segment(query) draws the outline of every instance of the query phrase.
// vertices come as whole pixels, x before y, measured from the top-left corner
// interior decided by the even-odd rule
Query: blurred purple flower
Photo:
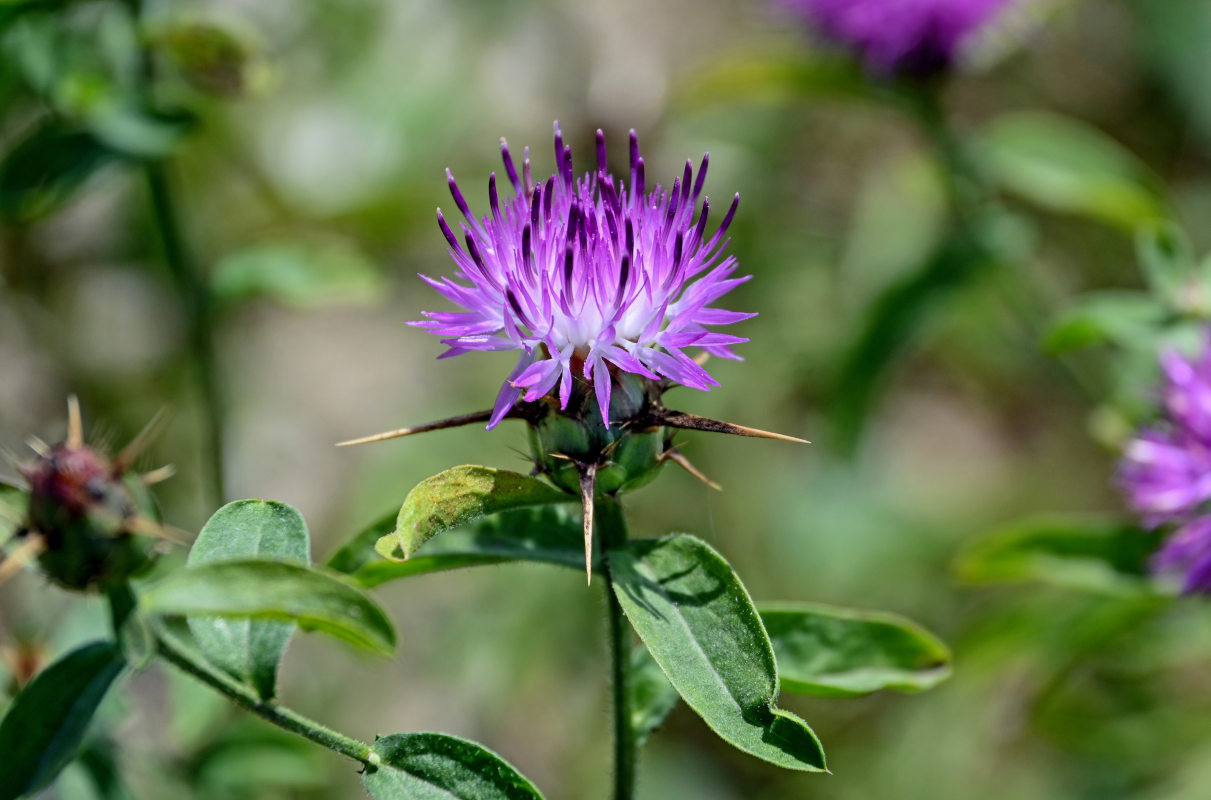
[[[945,70],[953,63],[967,38],[993,20],[1001,10],[1016,0],[778,0],[783,7],[806,20],[827,38],[855,50],[870,68],[881,73],[926,76]]]
[[[1173,523],[1178,528],[1154,557],[1153,566],[1158,573],[1182,575],[1185,591],[1211,593],[1211,516],[1205,507],[1211,499],[1211,337],[1209,333],[1202,353],[1191,360],[1171,350],[1160,357],[1163,374],[1162,400],[1164,412],[1160,423],[1143,429],[1126,445],[1118,473],[1118,482],[1130,505],[1149,528]]]
[[[713,302],[752,276],[733,278],[737,260],[723,253],[730,239],[724,237],[740,201],[737,194],[715,233],[706,235],[710,203],[704,198],[700,215],[693,219],[709,164],[705,155],[695,178],[691,161],[666,192],[658,185],[645,195],[645,168],[633,130],[630,135],[630,183],[608,175],[604,134],[597,131],[596,169],[576,179],[569,149],[555,124],[556,174],[535,185],[526,148],[520,176],[504,140],[501,145],[505,172],[512,187],[512,197],[500,197],[494,172],[487,183],[491,214],[477,219],[448,171],[449,190],[463,217],[461,242],[438,209],[438,220],[457,268],[456,279],[420,277],[463,311],[423,313],[427,319],[410,323],[442,337],[448,348],[442,358],[474,351],[521,350],[520,358],[498,395],[488,427],[496,426],[521,397],[529,403],[557,390],[561,406],[566,409],[574,381],[591,382],[602,416],[608,425],[612,369],[705,390],[719,384],[684,351],[691,346],[724,358],[738,358],[729,346],[748,340],[708,329],[756,316],[712,307]]]

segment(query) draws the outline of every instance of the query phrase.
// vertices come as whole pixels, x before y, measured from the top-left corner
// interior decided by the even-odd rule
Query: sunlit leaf
[[[360,567],[353,577],[364,586],[372,587],[394,579],[463,567],[493,564],[511,561],[530,561],[584,569],[583,528],[579,515],[562,508],[548,506],[505,512],[445,533],[421,546],[417,552],[405,561],[377,560]],[[594,561],[594,570],[601,568],[599,562]]]
[[[789,769],[822,772],[825,768],[824,753],[816,736],[802,720],[774,706],[779,688],[774,654],[759,616],[742,584],[724,559],[702,541],[682,533],[656,540],[636,540],[609,552],[614,592],[640,638],[683,699],[725,741],[754,756]]]
[[[909,619],[892,614],[805,603],[761,604],[758,609],[774,649],[781,685],[784,691],[823,696],[856,696],[884,689],[914,692],[930,689],[950,676],[951,653],[942,641]]]
[[[381,540],[376,548],[382,555],[391,556],[397,548],[409,559],[425,541],[437,534],[486,515],[517,508],[571,502],[578,502],[578,498],[558,490],[543,481],[517,473],[480,466],[467,465],[452,468],[423,481],[413,488],[405,499],[398,516],[396,530]]]
[[[201,530],[190,551],[187,564],[190,569],[207,564],[250,558],[262,558],[307,565],[310,560],[309,534],[305,522],[297,510],[283,503],[259,500],[241,500],[229,504],[218,510]],[[243,618],[189,618],[189,627],[200,648],[210,661],[236,677],[252,685],[262,697],[267,699],[274,696],[277,667],[294,628],[293,624]]]
[[[338,575],[284,562],[249,559],[208,564],[174,572],[148,587],[140,596],[140,605],[146,612],[163,615],[202,616],[295,622],[301,629],[321,631],[375,653],[389,656],[395,648],[395,634],[387,615],[359,587]]]
[[[364,773],[363,783],[376,800],[541,800],[542,795],[532,783],[496,754],[473,742],[438,733],[410,733],[391,735],[377,739],[372,748],[382,759],[381,765]]]
[[[986,583],[1032,581],[1113,594],[1150,593],[1162,591],[1148,576],[1148,560],[1160,542],[1161,534],[1112,520],[1056,516],[1018,521],[976,538],[957,559],[956,568],[959,577],[968,583]]]
[[[1133,231],[1138,224],[1167,216],[1168,211],[1159,180],[1131,152],[1097,129],[1072,118],[1054,114],[1030,111],[1005,114],[992,121],[983,131],[981,139],[987,161],[994,177],[1007,190],[1050,210],[1089,217]]]
[[[47,786],[76,754],[96,710],[111,686],[125,668],[126,664],[118,647],[113,642],[97,641],[74,650],[39,673],[17,696],[0,723],[0,800],[9,800],[31,794]]]

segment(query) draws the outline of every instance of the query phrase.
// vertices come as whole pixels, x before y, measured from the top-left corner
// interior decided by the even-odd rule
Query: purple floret
[[[954,61],[968,37],[993,20],[1001,10],[1016,0],[779,0],[784,7],[803,18],[824,36],[856,51],[872,70],[889,74],[929,75],[948,68]]]
[[[440,358],[476,351],[521,351],[518,361],[497,397],[488,429],[499,423],[520,398],[529,403],[553,393],[565,409],[576,379],[592,384],[603,420],[609,421],[612,369],[705,390],[719,384],[685,350],[691,348],[725,358],[737,358],[730,346],[748,340],[711,329],[756,316],[712,307],[713,302],[752,276],[733,277],[738,261],[724,252],[731,239],[725,237],[740,198],[736,194],[718,229],[707,235],[710,201],[704,198],[695,219],[709,160],[704,156],[696,176],[691,161],[667,191],[658,184],[645,194],[645,168],[634,130],[630,135],[630,182],[608,175],[604,134],[598,130],[595,170],[575,178],[570,150],[555,123],[555,173],[542,183],[533,182],[528,147],[519,173],[505,141],[500,141],[508,187],[498,187],[495,172],[488,180],[490,215],[475,218],[449,170],[447,176],[452,197],[463,217],[458,237],[439,209],[438,221],[458,270],[452,278],[419,276],[462,311],[423,313],[427,319],[410,323],[441,337],[449,349]]]
[[[1153,528],[1169,525],[1177,528],[1154,557],[1153,566],[1157,572],[1182,577],[1185,592],[1211,593],[1211,460],[1211,339],[1210,335],[1202,352],[1197,358],[1187,358],[1175,352],[1167,352],[1160,356],[1164,380],[1161,394],[1163,413],[1159,423],[1142,429],[1125,447],[1117,478],[1129,504],[1146,526]]]

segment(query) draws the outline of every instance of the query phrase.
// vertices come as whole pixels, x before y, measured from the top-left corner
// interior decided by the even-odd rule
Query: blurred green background
[[[328,0],[145,4],[138,27],[128,3],[0,4],[0,144],[7,155],[0,174],[0,445],[19,452],[27,435],[62,437],[65,395],[78,392],[94,436],[121,445],[161,406],[172,413],[145,466],[172,461],[180,473],[159,491],[167,522],[192,533],[206,520],[205,439],[185,320],[162,258],[145,181],[131,154],[163,158],[188,250],[213,281],[218,372],[226,407],[227,498],[264,497],[294,504],[309,521],[317,558],[397,505],[415,482],[457,463],[523,468],[524,432],[511,422],[488,434],[477,426],[351,450],[332,447],[337,440],[488,407],[512,361],[486,353],[437,363],[440,343],[403,323],[442,303],[414,274],[451,272],[433,207],[450,205],[442,169],[451,167],[477,211],[486,211],[486,176],[499,167],[497,138],[533,147],[536,174],[551,170],[551,121],[559,119],[581,167],[601,126],[619,164],[628,128],[638,131],[652,183],[711,151],[710,197],[743,196],[731,250],[754,279],[735,291],[727,307],[761,312],[742,326],[744,362],[713,362],[720,389],[669,395],[675,408],[813,439],[812,447],[686,434],[684,451],[726,490],[716,493],[675,469],[630,498],[633,534],[698,533],[731,560],[755,599],[816,600],[901,612],[928,625],[956,648],[954,679],[928,694],[843,700],[783,698],[817,730],[834,776],[787,775],[728,748],[683,706],[652,739],[641,761],[641,797],[660,798],[1199,798],[1211,795],[1211,631],[1198,603],[1156,619],[1132,604],[1057,590],[966,589],[952,577],[951,562],[966,538],[1006,520],[1045,511],[1117,511],[1104,418],[1093,411],[1110,389],[1096,362],[1053,360],[1039,342],[1070,297],[1093,288],[1139,286],[1130,228],[1152,210],[1114,201],[1115,185],[1087,187],[1085,202],[1013,190],[997,200],[1003,259],[923,304],[889,365],[856,366],[877,388],[860,442],[848,453],[836,399],[847,359],[880,293],[922,268],[950,230],[945,169],[915,118],[877,91],[856,91],[798,27],[764,2]],[[439,730],[475,739],[498,751],[555,799],[600,796],[610,770],[602,596],[576,572],[516,564],[426,576],[378,591],[401,631],[398,658],[374,662],[313,636],[297,636],[284,664],[282,694],[301,710],[359,738],[405,730]],[[1136,178],[1206,251],[1211,237],[1211,7],[1201,0],[1051,2],[1026,24],[1012,27],[938,91],[953,133],[977,154],[998,117],[1023,110],[1056,112],[1100,130],[1138,158]],[[112,709],[119,766],[134,798],[362,797],[357,773],[337,756],[280,738],[179,677],[158,669],[139,675]],[[0,641],[9,653],[53,653],[102,626],[103,614],[26,573],[0,589]],[[190,112],[185,121],[124,118],[123,81],[137,83],[145,48],[157,48],[156,103]],[[72,156],[28,138],[62,117],[124,154]],[[66,158],[69,178],[32,202],[29,189]],[[69,772],[58,797],[94,796]]]

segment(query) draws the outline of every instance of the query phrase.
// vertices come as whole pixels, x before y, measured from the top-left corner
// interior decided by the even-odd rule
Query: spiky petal
[[[596,168],[576,178],[569,149],[555,124],[555,173],[541,183],[532,182],[527,153],[520,178],[507,145],[502,142],[502,155],[509,186],[499,186],[494,173],[488,183],[490,214],[476,218],[452,175],[447,174],[450,193],[463,218],[457,234],[439,208],[438,222],[458,270],[454,277],[421,278],[462,311],[425,312],[426,319],[410,323],[444,338],[445,358],[475,351],[516,351],[519,358],[499,393],[488,427],[497,425],[520,399],[530,403],[550,394],[566,409],[575,381],[590,385],[604,420],[609,423],[612,370],[705,390],[719,384],[692,358],[692,351],[738,359],[731,346],[748,340],[714,329],[755,315],[717,308],[712,304],[749,277],[734,277],[738,261],[726,253],[727,233],[739,202],[736,195],[717,229],[708,234],[710,202],[701,196],[708,160],[705,156],[696,176],[691,162],[667,190],[658,185],[646,192],[646,170],[633,130],[630,137],[629,179],[608,174],[604,133],[597,131]]]

